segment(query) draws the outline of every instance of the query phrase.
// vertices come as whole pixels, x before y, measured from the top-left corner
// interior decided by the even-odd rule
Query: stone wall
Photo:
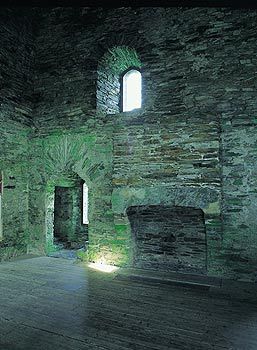
[[[233,277],[240,275],[241,278],[248,279],[249,275],[256,280],[257,272],[257,260],[256,256],[257,246],[256,234],[257,228],[257,219],[256,215],[257,203],[257,140],[256,135],[257,121],[256,117],[257,113],[257,105],[256,100],[252,97],[256,88],[256,84],[251,77],[255,69],[252,65],[251,68],[242,67],[242,70],[248,70],[249,78],[246,78],[246,72],[240,73],[245,77],[244,81],[249,80],[247,87],[235,85],[227,90],[227,101],[222,112],[222,162],[223,202],[224,234],[222,254],[228,267],[233,271]]]
[[[26,15],[22,9],[6,9],[2,7],[0,13],[0,126],[0,171],[3,171],[4,181],[2,200],[3,238],[0,244],[0,260],[27,252],[28,232],[28,140],[27,138],[32,120],[32,114],[33,64],[34,60],[33,53],[34,44],[32,26],[32,20],[33,16],[29,16],[30,10],[28,10]]]
[[[76,176],[84,180],[88,187],[89,205],[89,222],[88,226],[89,242],[92,253],[99,256],[111,256],[112,261],[125,259],[124,249],[122,244],[113,247],[111,255],[108,242],[113,239],[113,217],[111,206],[112,142],[107,128],[105,135],[99,134],[95,129],[95,131],[84,128],[71,133],[67,131],[64,135],[54,134],[44,137],[34,137],[31,141],[31,164],[30,199],[30,237],[29,252],[43,253],[49,243],[53,242],[53,230],[54,192],[55,186],[67,185],[67,179]]]
[[[209,274],[224,275],[236,278],[255,279],[255,267],[254,253],[257,242],[255,235],[255,185],[253,177],[256,152],[254,135],[256,107],[254,95],[256,87],[254,82],[256,41],[254,25],[257,14],[251,10],[241,10],[206,8],[125,8],[119,9],[58,8],[42,11],[41,26],[36,42],[36,51],[35,92],[38,96],[34,117],[39,136],[65,129],[73,130],[86,124],[90,135],[94,129],[99,135],[107,135],[110,129],[113,158],[110,168],[112,181],[112,207],[108,208],[114,213],[113,234],[113,238],[99,243],[111,251],[117,242],[126,248],[124,254],[131,255],[131,235],[126,210],[131,203],[135,205],[163,203],[170,205],[175,198],[177,205],[189,206],[194,202],[194,207],[204,210],[207,233],[207,265]],[[97,103],[97,87],[99,63],[109,49],[125,46],[136,51],[142,65],[143,97],[142,110],[135,112],[109,115]],[[101,232],[100,220],[96,225]],[[100,75],[108,72],[108,67]],[[244,157],[244,166],[240,163]]]
[[[0,123],[0,131],[1,135],[0,140],[0,145],[1,149],[0,156],[0,169],[3,173],[2,215],[3,225],[3,238],[0,243],[0,260],[9,258],[13,256],[18,255],[27,251],[28,230],[28,161],[27,157],[28,151],[28,144],[27,139],[28,129],[14,122],[6,122],[4,123]]]
[[[257,223],[256,218],[256,163],[257,153],[255,132],[256,126],[256,56],[257,36],[255,27],[257,12],[252,10],[204,8],[52,8],[38,11],[39,29],[36,33],[35,48],[34,86],[32,95],[34,131],[28,146],[30,170],[29,180],[29,226],[30,238],[29,251],[44,251],[48,229],[51,225],[53,186],[62,178],[74,172],[87,182],[91,195],[91,215],[89,227],[89,257],[93,259],[104,258],[113,263],[126,264],[132,261],[131,229],[127,215],[127,208],[132,205],[174,205],[201,209],[204,213],[207,242],[207,274],[252,280],[256,280]],[[126,47],[137,53],[141,65],[142,79],[142,109],[136,112],[116,113],[118,100],[116,95],[118,84],[111,63],[104,65],[99,64],[105,55],[118,47]],[[106,107],[108,79],[111,83],[114,97]],[[61,161],[67,147],[75,147],[69,160]],[[27,100],[30,84],[25,84],[22,95]],[[28,124],[32,121],[20,116],[16,118]],[[21,51],[28,53],[29,44]],[[84,155],[77,150],[88,150]]]
[[[1,110],[0,121],[13,120],[31,126],[32,122],[32,117],[33,99],[32,95],[33,91],[34,65],[34,50],[35,46],[34,35],[34,17],[31,10],[17,9],[13,8],[9,9],[2,7],[0,13],[0,87],[1,93],[0,102]]]
[[[177,271],[206,274],[207,264],[207,260],[206,231],[203,210],[187,207],[156,205],[147,205],[145,206],[132,206],[127,209],[127,213],[131,226],[133,246],[133,265],[140,268],[156,269],[170,271]]]

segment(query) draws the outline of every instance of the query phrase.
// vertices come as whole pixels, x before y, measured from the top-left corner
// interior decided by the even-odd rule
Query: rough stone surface
[[[32,100],[34,64],[34,32],[32,24],[33,20],[33,15],[30,19],[30,8],[25,16],[25,10],[11,9],[1,7],[0,14],[0,131],[0,169],[3,173],[2,217],[3,223],[4,238],[0,245],[0,261],[27,251],[28,231],[28,138],[29,128],[32,124],[32,112],[33,104]]]
[[[9,52],[4,41],[0,44],[3,56],[25,57],[22,65],[11,63],[15,70],[2,81],[12,83],[13,96],[20,96],[19,107],[7,97],[1,115],[8,124],[0,126],[3,136],[1,157],[6,174],[17,177],[17,192],[8,198],[3,196],[5,237],[19,229],[23,237],[27,228],[29,235],[28,251],[41,252],[45,250],[46,238],[52,227],[53,189],[61,180],[75,173],[89,186],[89,259],[94,260],[103,259],[116,264],[131,264],[133,258],[131,229],[126,211],[131,205],[173,205],[198,208],[204,212],[207,246],[207,274],[256,281],[257,218],[256,166],[257,155],[256,126],[257,122],[256,81],[257,41],[256,26],[257,12],[253,10],[209,8],[71,8],[63,8],[37,9],[39,27],[33,32],[27,17],[19,16],[19,22],[1,20],[1,28],[6,31],[6,22],[12,37],[17,37],[17,26],[23,24],[18,36],[25,45],[19,47],[19,53]],[[142,109],[126,113],[117,113],[117,76],[113,103],[104,110],[99,103],[99,77],[105,73],[98,64],[109,49],[126,46],[137,52],[141,65],[143,88]],[[10,209],[16,195],[22,196],[22,215],[18,215],[19,209]],[[27,140],[25,127],[9,122],[13,119],[33,127]],[[17,221],[11,219],[11,210],[18,217]],[[22,112],[13,113],[15,107],[22,108]],[[105,90],[102,94],[102,102],[108,95]],[[28,96],[33,100],[32,108]],[[111,82],[111,95],[114,87]],[[35,48],[34,54],[29,50]]]
[[[33,91],[34,67],[35,34],[34,17],[31,9],[25,10],[12,8],[12,9],[1,7],[0,16],[0,63],[0,87],[1,95],[0,102],[1,112],[0,117],[1,123],[7,120],[11,120],[18,121],[24,124],[32,125]]]
[[[168,206],[159,205],[159,206],[149,205],[151,206],[137,206],[129,207],[127,212],[131,225],[134,245],[133,260],[134,267],[178,271],[186,271],[198,273],[206,273],[206,262],[207,258],[206,251],[206,233],[204,221],[204,215],[202,210],[188,207]]]

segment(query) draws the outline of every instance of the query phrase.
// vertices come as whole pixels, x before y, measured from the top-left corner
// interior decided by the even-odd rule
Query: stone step
[[[149,283],[154,283],[174,285],[183,287],[196,288],[208,290],[208,293],[214,297],[221,296],[224,298],[257,303],[257,283],[234,280],[212,276],[200,275],[186,273],[170,272],[166,272],[134,268],[120,268],[115,277],[118,280],[139,281]]]
[[[78,251],[74,250],[63,249],[61,250],[57,250],[59,251],[52,252],[47,255],[50,257],[56,258],[71,259],[76,259],[77,257],[76,252]]]
[[[125,280],[123,279],[134,280],[143,280],[149,282],[157,283],[178,285],[186,287],[191,287],[207,289],[211,287],[221,287],[222,283],[222,279],[215,277],[211,277],[204,275],[198,275],[185,273],[169,272],[162,272],[151,270],[141,269],[123,268],[119,270],[116,276],[116,279]]]

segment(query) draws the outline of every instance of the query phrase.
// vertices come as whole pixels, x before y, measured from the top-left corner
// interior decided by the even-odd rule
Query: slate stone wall
[[[201,194],[204,205],[199,201],[197,208],[204,208],[207,237],[208,273],[243,279],[255,279],[256,263],[254,256],[257,245],[255,211],[255,162],[257,154],[254,134],[256,125],[255,80],[256,54],[256,10],[201,8],[125,8],[119,9],[57,8],[42,11],[40,31],[36,41],[35,93],[38,97],[35,107],[34,120],[40,136],[66,129],[73,130],[84,125],[102,135],[109,129],[113,149],[112,180],[112,210],[114,214],[114,231],[126,249],[128,256],[131,248],[126,210],[131,203],[148,201],[148,205],[154,204],[157,188],[163,195],[169,190],[168,198],[171,202],[178,191],[183,192],[183,206],[188,207],[193,199],[188,194],[206,190]],[[142,65],[143,101],[141,111],[111,115],[106,115],[97,105],[97,94],[98,64],[108,49],[123,45],[130,47],[138,53]],[[115,246],[116,240],[108,238],[109,251]],[[142,197],[135,199],[134,194],[143,193]],[[144,196],[149,192],[153,193],[152,199]]]
[[[27,160],[28,148],[27,135],[29,131],[28,129],[12,121],[8,124],[7,120],[5,123],[0,123],[0,145],[1,149],[0,156],[0,169],[3,173],[2,213],[3,227],[3,239],[0,243],[0,260],[9,258],[14,255],[18,255],[26,252],[27,247],[28,231],[28,159]]]
[[[72,171],[92,184],[94,214],[88,234],[91,241],[91,258],[108,256],[109,261],[127,263],[131,257],[131,230],[126,211],[130,205],[168,205],[172,203],[204,210],[207,241],[207,274],[250,280],[256,280],[257,223],[256,218],[256,161],[257,157],[256,138],[256,63],[257,41],[256,26],[257,12],[253,10],[204,8],[55,8],[51,9],[40,9],[38,19],[39,29],[35,36],[35,63],[32,101],[34,105],[32,117],[35,130],[28,146],[30,169],[29,223],[30,241],[29,249],[42,251],[45,244],[46,229],[45,219],[51,210],[43,205],[45,198],[50,200],[53,186],[59,178]],[[99,108],[97,101],[97,91],[99,79],[99,62],[110,48],[126,46],[136,51],[142,65],[143,98],[141,111],[109,115],[105,113],[114,110]],[[25,123],[31,123],[31,119],[23,116],[29,105],[28,92],[31,86],[29,78],[25,85],[17,84],[17,94],[27,101],[20,111],[15,110],[13,101],[4,112]],[[59,162],[61,149],[65,149],[67,142],[80,148],[82,143],[89,153],[81,156],[80,161],[72,151],[71,163],[65,161]],[[31,40],[23,48],[25,76],[30,77],[29,63]],[[11,81],[22,76],[17,71],[18,64],[14,64],[15,69]],[[23,40],[31,38],[21,31]],[[18,116],[9,112],[16,111]]]
[[[30,130],[33,104],[32,102],[34,63],[33,49],[34,47],[34,32],[32,29],[32,20],[33,16],[29,16],[30,10],[28,9],[27,14],[21,9],[7,9],[1,6],[0,15],[0,150],[0,171],[3,171],[4,179],[4,185],[2,199],[3,239],[0,243],[0,260],[4,260],[23,253],[27,252],[28,234],[28,136]]]
[[[32,117],[33,99],[32,95],[33,91],[34,65],[34,46],[35,42],[34,37],[35,33],[34,28],[34,17],[31,12],[31,9],[26,10],[19,8],[14,8],[8,9],[1,6],[0,15],[0,93],[1,121],[12,120],[31,126],[32,122]]]
[[[97,101],[97,111],[107,114],[114,114],[119,113],[120,109],[119,110],[120,96],[120,85],[119,81],[118,76],[114,74],[108,66],[107,67],[103,64],[98,64],[97,87],[97,93],[96,97]]]
[[[132,206],[127,209],[127,213],[131,224],[134,250],[133,255],[133,265],[139,268],[158,269],[169,271],[178,271],[194,273],[206,273],[207,266],[206,241],[206,233],[203,210],[187,207],[156,205],[150,205],[148,206]]]
[[[256,91],[256,84],[252,78],[249,78],[249,87],[246,88],[236,85],[226,94],[227,102],[222,113],[222,161],[223,169],[222,173],[223,193],[223,204],[224,236],[222,253],[227,265],[233,272],[233,276],[235,279],[238,275],[247,280],[250,277],[255,280],[257,275],[257,260],[256,256],[257,244],[256,238],[257,226],[257,219],[256,215],[257,203],[257,139],[256,135],[257,125],[257,106],[255,98],[253,98],[253,91]],[[249,70],[249,75],[254,74],[255,68],[251,67]],[[252,56],[256,55],[252,52]]]

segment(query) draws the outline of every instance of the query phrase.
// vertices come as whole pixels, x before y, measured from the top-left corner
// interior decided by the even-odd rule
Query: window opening
[[[122,81],[123,93],[122,108],[124,112],[133,110],[134,109],[141,108],[141,87],[142,83],[141,74],[138,70],[134,69],[130,69],[128,72],[123,75]]]
[[[83,183],[82,194],[82,216],[83,224],[87,224],[89,223],[88,220],[88,188],[86,184],[87,183]]]

